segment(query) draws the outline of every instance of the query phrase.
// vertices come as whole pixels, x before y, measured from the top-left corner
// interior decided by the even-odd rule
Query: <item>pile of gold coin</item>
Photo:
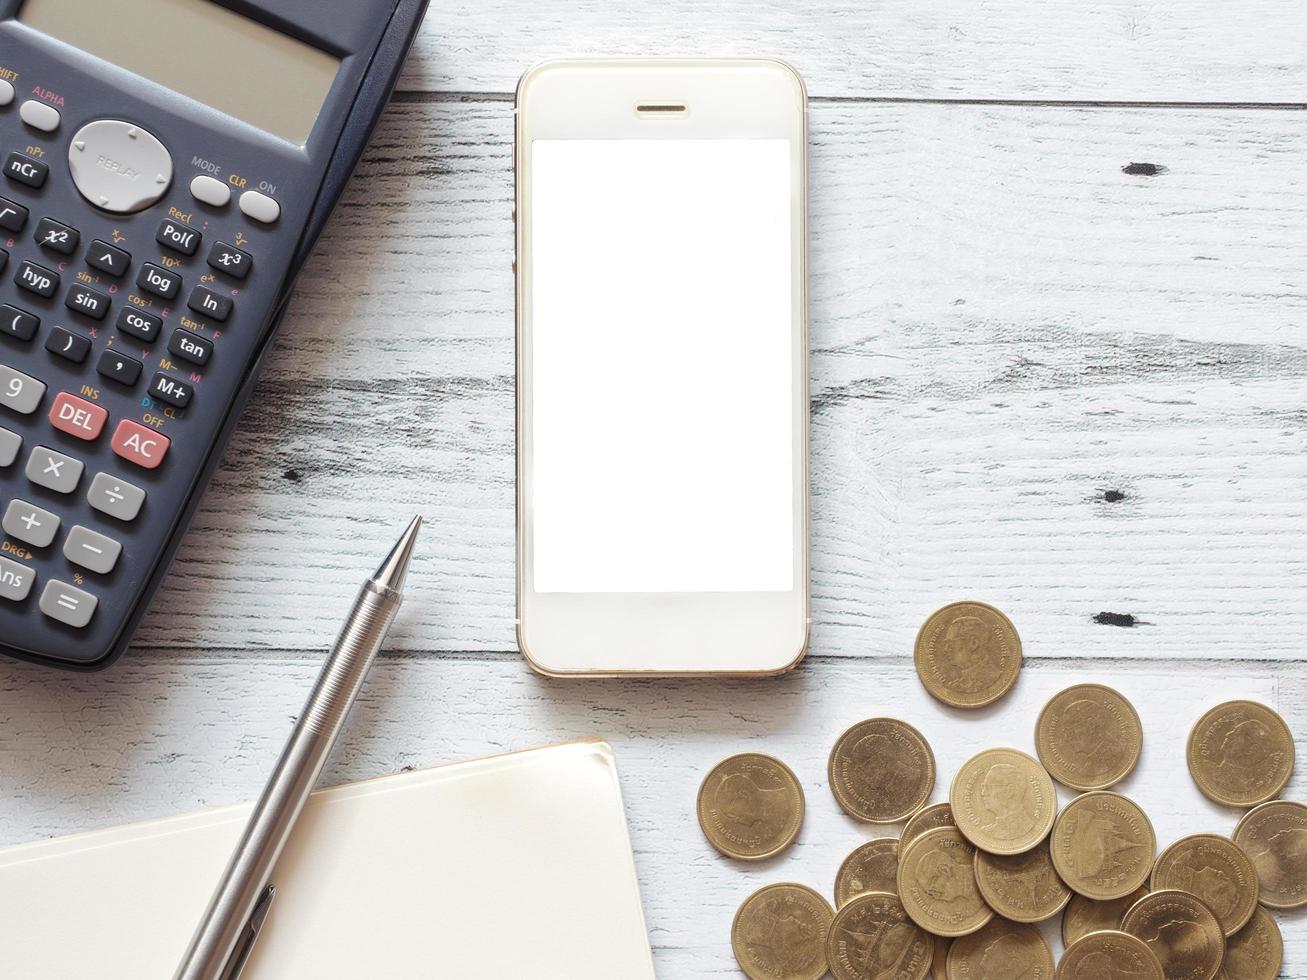
[[[1212,707],[1194,726],[1188,744],[1188,767],[1199,789],[1213,801],[1247,810],[1230,836],[1197,833],[1159,850],[1152,824],[1141,806],[1110,789],[1133,771],[1142,752],[1143,727],[1132,703],[1111,688],[1085,682],[1055,694],[1037,717],[1033,754],[1000,746],[977,753],[954,774],[946,803],[929,804],[936,782],[935,755],[922,733],[903,720],[879,717],[858,722],[837,738],[826,773],[835,801],[849,816],[871,825],[904,824],[899,837],[876,837],[855,847],[834,874],[833,906],[815,889],[796,883],[772,883],[746,898],[735,917],[730,936],[737,962],[751,980],[925,980],[1240,980],[1275,980],[1284,948],[1278,926],[1266,909],[1307,908],[1307,805],[1278,799],[1294,769],[1293,737],[1280,716],[1264,705],[1240,700]],[[803,788],[791,768],[771,756],[751,753],[724,759],[703,779],[698,800],[699,823],[712,846],[731,858],[756,861],[778,855],[798,838],[805,811]],[[966,601],[943,608],[928,618],[917,639],[915,665],[928,692],[953,707],[978,708],[1000,700],[1015,684],[1021,663],[1021,642],[1009,619],[989,605]],[[1060,915],[1064,952],[1058,962],[1037,925]],[[1080,794],[1061,807],[1055,782]]]

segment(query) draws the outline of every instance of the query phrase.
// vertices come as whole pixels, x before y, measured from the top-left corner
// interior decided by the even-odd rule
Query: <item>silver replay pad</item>
[[[135,213],[155,204],[169,188],[173,174],[173,161],[166,147],[155,136],[139,126],[121,120],[103,119],[86,124],[74,135],[69,147],[69,164],[73,179],[80,193],[95,206],[114,213]]]

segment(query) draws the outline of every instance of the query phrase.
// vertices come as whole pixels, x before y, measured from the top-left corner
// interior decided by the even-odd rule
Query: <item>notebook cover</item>
[[[536,980],[639,980],[655,977],[612,751],[604,742],[588,741],[536,749],[323,790],[313,794],[275,872],[278,896],[242,980],[320,980],[324,978],[532,977]],[[0,946],[4,975],[45,980],[136,980],[171,977],[252,807],[246,804],[19,846],[0,851]]]

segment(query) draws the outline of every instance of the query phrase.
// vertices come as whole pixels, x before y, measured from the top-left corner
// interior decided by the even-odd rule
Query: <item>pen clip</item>
[[[276,887],[270,884],[260,896],[239,938],[220,980],[237,980],[244,968],[265,921],[276,893]]]

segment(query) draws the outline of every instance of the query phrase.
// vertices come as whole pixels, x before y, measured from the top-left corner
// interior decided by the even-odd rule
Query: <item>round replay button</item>
[[[173,173],[173,161],[166,147],[152,134],[137,125],[117,119],[102,119],[87,124],[75,133],[69,147],[69,165],[74,182],[85,199],[103,210],[123,214],[141,211],[157,202],[169,188]]]

